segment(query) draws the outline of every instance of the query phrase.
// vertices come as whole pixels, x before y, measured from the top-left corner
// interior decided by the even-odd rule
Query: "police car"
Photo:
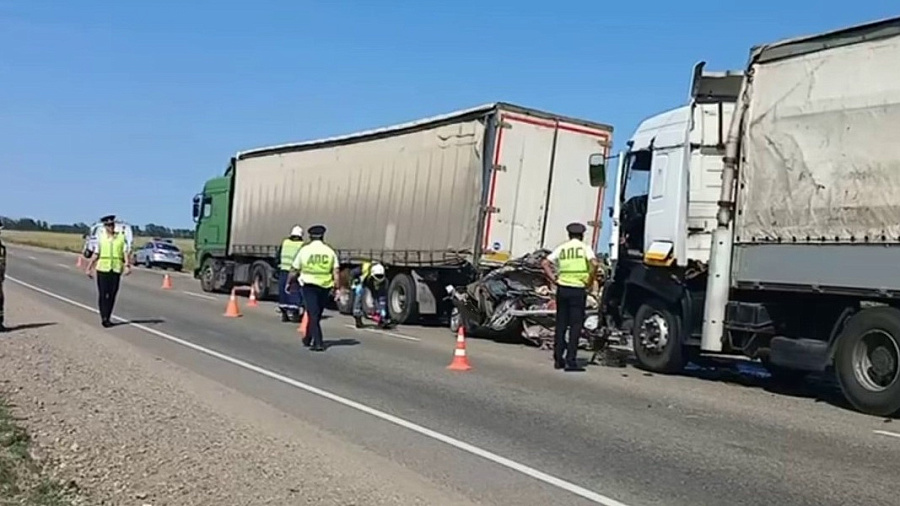
[[[157,267],[173,269],[177,271],[181,271],[183,267],[183,255],[180,249],[175,245],[171,239],[165,239],[155,238],[134,251],[134,264],[143,265],[149,268]]]

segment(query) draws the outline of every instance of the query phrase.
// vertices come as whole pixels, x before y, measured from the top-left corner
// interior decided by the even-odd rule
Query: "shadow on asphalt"
[[[149,318],[147,319],[134,319],[123,321],[113,322],[113,327],[118,326],[137,324],[146,325],[150,325],[164,323],[165,321],[164,319],[156,318]]]
[[[5,327],[7,332],[12,332],[20,330],[35,329],[56,325],[56,322],[37,322],[35,323],[27,323],[15,325],[9,325]]]
[[[353,339],[339,339],[335,340],[323,340],[323,344],[326,349],[328,349],[332,347],[353,346],[360,344],[359,340]]]

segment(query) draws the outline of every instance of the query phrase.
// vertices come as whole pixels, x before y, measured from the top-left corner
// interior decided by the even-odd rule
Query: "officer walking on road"
[[[301,287],[295,282],[289,283],[292,263],[303,246],[303,228],[299,226],[294,226],[288,238],[284,239],[279,249],[279,309],[282,315],[282,322],[293,321],[298,324],[300,320],[300,310],[302,303]]]
[[[102,326],[107,328],[112,326],[111,318],[119,287],[122,274],[128,275],[131,271],[127,239],[124,231],[116,231],[114,214],[101,218],[103,229],[99,231],[95,248],[86,270],[87,277],[93,277],[96,272],[98,291],[98,303]]]
[[[559,246],[542,261],[543,271],[549,280],[556,285],[556,319],[554,353],[555,368],[570,371],[579,371],[577,360],[578,345],[584,323],[587,292],[589,288],[593,286],[599,264],[593,250],[583,242],[586,227],[580,223],[572,223],[567,226],[569,240]],[[557,264],[557,273],[554,277],[553,263]],[[565,342],[568,329],[568,343]]]
[[[323,241],[326,229],[323,225],[314,225],[307,230],[311,241],[301,248],[292,263],[290,280],[293,281],[298,270],[302,287],[303,300],[308,320],[307,332],[303,340],[304,346],[309,346],[312,351],[324,351],[323,336],[320,322],[325,308],[332,293],[339,280],[339,260],[335,251]]]
[[[4,312],[5,302],[5,298],[3,285],[4,285],[7,261],[7,250],[0,239],[0,332],[5,332],[7,329],[4,324],[5,317]],[[3,224],[0,221],[0,232],[3,228]]]

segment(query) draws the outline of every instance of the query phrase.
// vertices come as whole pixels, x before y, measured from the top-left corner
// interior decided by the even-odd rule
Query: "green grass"
[[[56,481],[44,476],[42,467],[31,458],[29,451],[31,440],[27,432],[18,424],[5,400],[0,399],[0,504],[10,504],[40,506],[65,506],[73,504],[72,495],[76,491],[65,487]]]
[[[4,230],[0,235],[0,239],[11,243],[34,246],[49,249],[78,253],[82,251],[84,241],[79,234],[38,231],[34,232],[28,231]],[[192,271],[194,267],[194,245],[192,239],[174,239],[173,242],[182,250],[184,257],[184,270],[188,272]],[[135,247],[138,247],[151,238],[144,237],[135,237]]]

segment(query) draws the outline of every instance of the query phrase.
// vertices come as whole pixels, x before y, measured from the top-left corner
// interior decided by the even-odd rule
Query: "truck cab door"
[[[649,265],[666,266],[677,264],[683,265],[685,258],[688,182],[686,141],[683,130],[679,135],[675,132],[671,139],[657,137],[654,142],[651,166],[644,239],[644,262]]]
[[[625,178],[627,153],[622,151],[618,156],[618,160],[613,195],[613,203],[610,220],[611,224],[609,242],[609,258],[611,262],[617,261],[619,257],[619,248],[621,229],[621,222],[620,217]]]

